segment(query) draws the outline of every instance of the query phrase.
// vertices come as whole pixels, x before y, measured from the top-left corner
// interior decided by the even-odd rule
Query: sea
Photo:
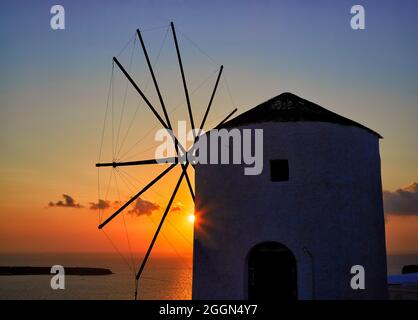
[[[0,300],[15,299],[63,299],[67,300],[76,299],[86,300],[95,299],[129,300],[134,299],[135,285],[135,271],[139,262],[134,260],[123,258],[117,254],[100,253],[90,254],[85,253],[47,254],[0,254],[0,266],[44,266],[61,265],[65,267],[95,267],[111,269],[113,275],[97,276],[84,276],[66,275],[65,280],[65,290],[52,290],[51,285],[52,275],[11,276],[0,276]],[[178,257],[151,257],[141,278],[139,285],[138,298],[142,300],[154,300],[165,299],[169,300],[184,299],[191,299],[192,277],[192,258]],[[409,264],[418,264],[418,254],[388,255],[388,275],[400,274],[403,266]]]
[[[47,266],[60,265],[64,267],[85,267],[106,268],[111,270],[114,274],[101,276],[86,276],[66,275],[65,280],[65,290],[52,290],[51,285],[51,279],[54,275],[6,276],[0,276],[0,300],[13,299],[55,299],[108,300],[134,300],[135,288],[135,272],[138,268],[140,260],[123,255],[109,253],[53,254],[47,254],[0,254],[0,266]],[[142,300],[157,300],[164,299],[168,300],[185,299],[191,299],[192,271],[192,259],[184,257],[159,257],[155,258],[151,256],[145,268],[138,287],[138,298]]]

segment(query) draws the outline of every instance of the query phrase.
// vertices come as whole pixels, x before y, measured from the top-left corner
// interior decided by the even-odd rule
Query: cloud
[[[415,182],[407,186],[399,189],[393,192],[387,191],[383,191],[383,196],[385,211],[387,214],[398,215],[418,215],[418,183]]]
[[[99,200],[97,203],[93,202],[90,202],[90,210],[95,210],[102,209],[102,210],[106,209],[110,207],[110,203],[111,202],[100,199]]]
[[[83,206],[75,202],[74,198],[66,194],[63,194],[64,201],[60,200],[56,202],[49,202],[48,206],[51,207],[61,207],[78,208],[82,208]]]
[[[162,208],[158,204],[139,198],[138,198],[135,203],[134,208],[127,212],[133,215],[139,216],[144,215],[150,215],[155,211],[156,211]]]
[[[180,202],[179,202],[175,204],[171,207],[170,212],[178,212],[182,211],[184,207],[182,203]]]

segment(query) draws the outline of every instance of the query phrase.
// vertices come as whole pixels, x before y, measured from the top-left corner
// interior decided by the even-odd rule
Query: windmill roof
[[[354,121],[339,115],[316,104],[291,93],[286,92],[268,100],[230,120],[224,123],[220,128],[228,128],[250,124],[265,122],[294,122],[298,121],[317,122],[324,122],[335,123],[348,126],[355,126],[366,130],[382,138],[378,133]]]

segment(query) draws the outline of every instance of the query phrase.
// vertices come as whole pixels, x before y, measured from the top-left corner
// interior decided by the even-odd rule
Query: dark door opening
[[[296,260],[292,252],[284,245],[274,242],[264,242],[257,245],[251,249],[248,258],[248,299],[253,300],[293,300],[297,299],[297,281]]]

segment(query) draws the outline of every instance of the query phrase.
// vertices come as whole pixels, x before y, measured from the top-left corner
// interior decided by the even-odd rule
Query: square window
[[[270,160],[270,167],[271,181],[275,182],[282,181],[288,181],[289,179],[289,169],[288,160],[286,159],[276,159],[274,160]]]

